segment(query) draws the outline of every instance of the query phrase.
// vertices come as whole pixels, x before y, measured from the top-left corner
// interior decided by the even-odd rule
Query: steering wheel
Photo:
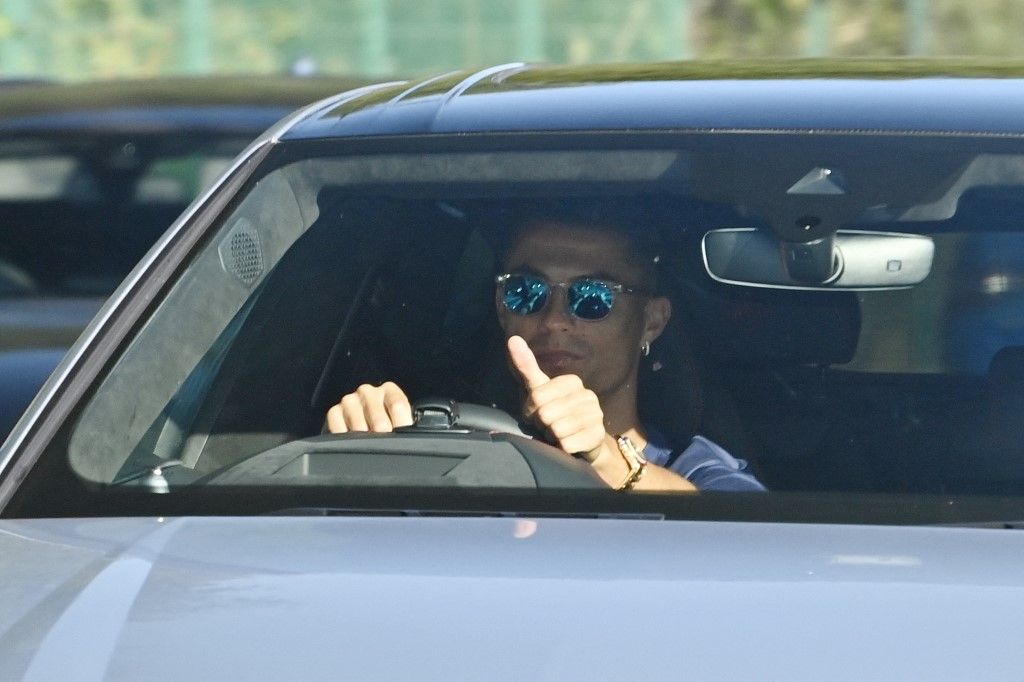
[[[414,425],[398,431],[414,433],[435,433],[442,432],[459,433],[483,432],[509,434],[524,458],[529,462],[539,487],[543,487],[544,479],[550,478],[570,487],[602,488],[607,486],[589,464],[567,455],[564,451],[532,437],[523,430],[523,425],[507,412],[498,408],[470,403],[461,403],[449,398],[432,397],[415,401],[413,405]]]
[[[414,428],[424,430],[461,430],[499,432],[528,437],[521,424],[507,412],[498,408],[470,403],[460,403],[452,399],[439,397],[430,397],[415,401],[412,406],[413,410]]]

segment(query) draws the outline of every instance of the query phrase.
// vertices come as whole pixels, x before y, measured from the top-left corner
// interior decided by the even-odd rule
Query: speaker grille
[[[243,218],[238,221],[221,244],[219,251],[224,269],[248,286],[257,281],[263,273],[264,266],[258,231],[248,220]]]

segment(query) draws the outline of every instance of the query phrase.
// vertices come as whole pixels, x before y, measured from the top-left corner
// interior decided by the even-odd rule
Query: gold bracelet
[[[641,478],[646,468],[648,461],[627,435],[619,435],[616,440],[620,452],[629,467],[629,471],[627,475],[620,485],[615,488],[617,491],[628,490],[632,489]]]

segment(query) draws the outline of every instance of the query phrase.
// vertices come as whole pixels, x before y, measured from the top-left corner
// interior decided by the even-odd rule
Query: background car
[[[26,81],[0,90],[0,377],[0,439],[4,437],[50,371],[104,300],[176,216],[229,165],[232,159],[257,135],[300,106],[359,83],[355,78],[208,77],[66,84]]]
[[[1004,345],[971,372],[950,358],[950,313],[978,279],[958,258],[971,243],[1000,233],[1006,250],[1024,250],[1024,72],[983,78],[942,62],[903,75],[898,63],[716,65],[713,79],[691,63],[574,69],[513,64],[416,81],[369,86],[327,98],[264,134],[165,232],[89,324],[0,450],[0,678],[45,679],[72,670],[89,679],[303,678],[534,679],[1016,679],[1024,662],[1016,637],[1024,624],[1024,450],[1020,438],[1022,348]],[[655,292],[672,300],[672,321],[640,365],[637,389],[644,430],[658,429],[682,447],[701,436],[748,462],[768,493],[620,491],[608,488],[588,463],[523,430],[522,393],[496,322],[507,299],[500,267],[523,217],[559,213],[629,225],[657,246]],[[389,432],[324,434],[324,414],[343,394],[391,379],[417,400],[414,425]],[[1019,276],[1008,257],[999,262],[1008,282]],[[602,321],[568,318],[562,330]]]

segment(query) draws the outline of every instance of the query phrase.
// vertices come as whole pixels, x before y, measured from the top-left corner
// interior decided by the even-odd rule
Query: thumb
[[[549,377],[541,370],[532,351],[521,336],[511,336],[506,343],[512,364],[522,377],[528,389],[532,389],[550,381]]]

